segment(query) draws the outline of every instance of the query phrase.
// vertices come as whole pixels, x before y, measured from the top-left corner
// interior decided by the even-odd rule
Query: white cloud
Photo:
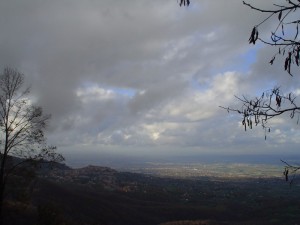
[[[76,92],[77,97],[79,97],[83,103],[86,103],[90,101],[94,101],[94,102],[106,100],[111,100],[115,98],[116,98],[116,94],[113,90],[109,89],[106,89],[95,86],[91,86],[93,87],[83,88],[79,88]]]
[[[156,147],[162,145],[166,147],[179,146],[183,149],[193,145],[202,150],[223,151],[230,149],[237,152],[245,145],[249,150],[257,141],[265,150],[263,129],[258,128],[245,134],[239,122],[240,118],[219,108],[219,106],[236,106],[234,95],[246,94],[252,96],[273,85],[282,84],[288,90],[298,90],[299,83],[282,72],[282,65],[269,66],[268,62],[273,53],[271,49],[263,46],[249,53],[252,48],[247,42],[252,26],[264,19],[263,15],[254,12],[237,0],[223,1],[193,1],[192,6],[188,8],[179,7],[177,0],[155,1],[111,1],[47,0],[41,1],[29,0],[25,3],[13,1],[0,2],[0,28],[2,32],[0,39],[0,66],[12,66],[25,73],[32,86],[32,94],[46,111],[53,115],[48,136],[51,143],[59,146],[84,146],[89,150],[94,145],[108,146],[113,145],[120,150],[125,146]],[[281,132],[269,137],[272,141],[287,131],[296,121],[274,120],[273,125]],[[296,135],[280,136],[284,141],[276,144],[283,148],[288,142],[290,146],[299,142]],[[268,5],[257,0],[252,3]],[[248,59],[256,56],[256,60]]]

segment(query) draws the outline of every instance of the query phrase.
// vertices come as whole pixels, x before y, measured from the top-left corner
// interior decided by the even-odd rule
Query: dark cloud
[[[255,49],[255,62],[247,66],[251,47],[247,42],[252,27],[261,21],[264,17],[243,5],[241,1],[196,1],[188,8],[179,7],[175,0],[157,1],[140,0],[124,1],[34,0],[21,1],[5,0],[0,3],[0,67],[9,66],[17,68],[27,76],[28,83],[32,83],[32,94],[45,111],[52,114],[52,121],[49,128],[49,141],[58,146],[71,148],[82,144],[86,150],[98,145],[104,146],[115,145],[119,150],[123,146],[182,146],[197,146],[201,149],[222,147],[240,152],[240,146],[251,145],[255,138],[259,138],[260,134],[249,133],[251,143],[239,135],[242,131],[237,124],[237,120],[227,121],[227,115],[217,106],[235,104],[233,94],[256,93],[275,84],[284,84],[289,90],[298,88],[298,83],[283,73],[281,64],[270,67],[267,60],[272,57],[272,49],[261,47]],[[282,134],[287,127],[279,127],[277,134]],[[262,6],[268,5],[259,1],[252,1]],[[228,125],[233,132],[227,134]],[[265,29],[273,25],[266,24]]]

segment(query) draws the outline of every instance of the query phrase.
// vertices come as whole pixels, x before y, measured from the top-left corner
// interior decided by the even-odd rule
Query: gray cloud
[[[28,82],[32,84],[32,94],[45,111],[52,114],[52,121],[48,130],[49,141],[58,146],[70,148],[80,145],[90,149],[97,145],[106,146],[115,145],[119,150],[126,146],[179,146],[183,147],[192,146],[201,149],[214,149],[219,148],[240,150],[244,145],[251,146],[256,142],[266,149],[262,140],[261,131],[241,136],[242,129],[238,125],[239,118],[227,114],[218,108],[219,105],[235,105],[233,94],[257,93],[273,85],[282,84],[288,89],[298,89],[298,82],[283,73],[281,65],[268,66],[268,59],[272,57],[272,49],[262,47],[253,49],[247,42],[252,27],[265,17],[244,6],[241,1],[194,1],[189,8],[180,8],[176,0],[156,1],[117,1],[31,0],[23,1],[5,0],[0,3],[0,67],[9,66],[17,68],[27,76]],[[275,136],[282,135],[289,127],[280,126]],[[256,62],[249,62],[251,50],[254,58]],[[294,137],[286,137],[292,143],[297,143]],[[268,4],[258,1],[250,1],[262,5]],[[266,24],[266,30],[273,24]],[[227,133],[228,128],[233,132]]]

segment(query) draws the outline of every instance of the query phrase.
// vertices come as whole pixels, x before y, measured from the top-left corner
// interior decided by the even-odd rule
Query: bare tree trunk
[[[3,182],[3,180],[1,180],[0,189],[0,225],[3,225],[3,210],[4,196],[4,192],[5,188]]]
[[[7,156],[6,154],[1,154],[0,157],[1,157],[0,178],[0,225],[3,225],[3,213],[4,195],[6,181],[5,176],[5,167]],[[5,150],[4,152],[6,152]]]

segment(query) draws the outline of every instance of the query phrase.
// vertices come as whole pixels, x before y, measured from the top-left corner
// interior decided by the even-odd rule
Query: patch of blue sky
[[[249,67],[256,62],[256,58],[257,52],[259,48],[260,47],[254,47],[256,48],[252,48],[244,54],[243,54],[240,56],[242,60],[245,63],[242,63],[239,70],[242,71],[247,71],[251,68]]]
[[[98,83],[88,82],[84,82],[82,85],[83,88],[85,89],[94,88],[98,88],[111,91],[116,94],[122,96],[131,98],[132,97],[136,95],[137,92],[138,91],[132,88],[122,87],[118,87],[107,85],[99,85]]]
[[[108,88],[119,95],[126,96],[126,97],[130,97],[130,98],[136,95],[137,91],[133,89],[129,88],[125,88],[113,87]]]
[[[242,74],[246,74],[251,70],[251,66],[256,62],[257,57],[257,53],[262,46],[261,45],[257,45],[250,48],[245,52],[236,56],[231,62],[232,62],[220,68],[211,68],[210,73],[215,75],[217,74],[224,73],[230,71],[240,72]],[[210,84],[211,83],[207,82],[200,83],[199,80],[192,78],[190,81],[190,86],[194,89],[201,91],[204,91],[210,88]]]
[[[240,54],[234,58],[234,62],[236,62],[228,66],[223,68],[224,72],[229,71],[235,71],[239,72],[244,73],[248,72],[251,68],[252,65],[256,62],[257,54],[259,47],[252,47],[254,48],[250,48],[247,52]]]
[[[204,91],[210,88],[210,84],[206,82],[204,83],[200,83],[199,80],[198,80],[194,78],[192,78],[189,83],[191,88],[194,90],[200,91]]]

